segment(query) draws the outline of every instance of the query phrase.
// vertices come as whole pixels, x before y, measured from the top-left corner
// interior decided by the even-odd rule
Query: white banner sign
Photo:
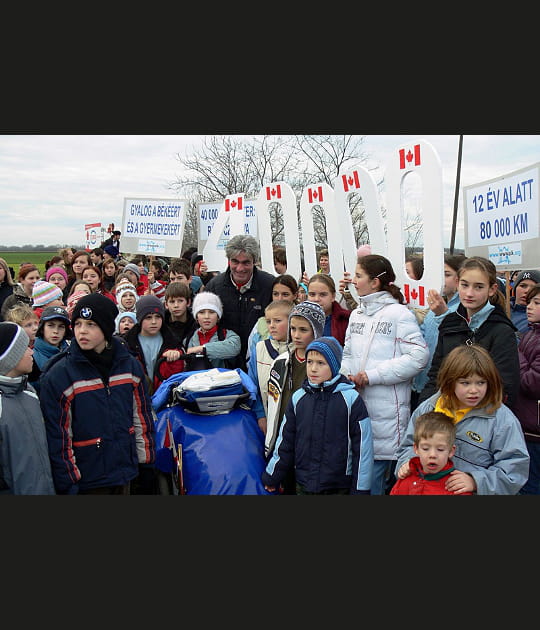
[[[219,202],[205,203],[199,204],[198,208],[199,228],[198,251],[203,251],[204,247],[212,232],[212,229],[217,218],[220,210],[223,206],[224,200]],[[244,200],[245,233],[253,236],[257,238],[257,220],[254,200]],[[227,223],[221,234],[217,244],[218,249],[224,249],[226,244],[230,237],[230,225]]]
[[[90,224],[85,224],[85,231],[86,251],[90,251],[95,248],[100,246],[101,240],[101,223],[92,223]]]
[[[507,175],[463,188],[463,204],[465,216],[465,248],[467,256],[478,255],[483,256],[493,261],[496,266],[540,266],[539,217],[540,212],[539,191],[539,173],[540,163],[533,165]]]
[[[171,257],[180,256],[185,223],[185,213],[188,201],[175,199],[125,198],[122,223],[122,235],[121,244],[122,252],[139,253],[149,255],[158,254]]]

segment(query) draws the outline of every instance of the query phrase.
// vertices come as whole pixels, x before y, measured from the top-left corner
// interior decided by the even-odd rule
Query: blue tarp
[[[265,466],[264,451],[264,436],[251,409],[236,408],[224,414],[197,414],[184,410],[180,403],[166,407],[172,388],[195,372],[183,372],[165,380],[151,398],[157,415],[156,432],[156,467],[167,474],[173,471],[173,461],[170,449],[164,446],[167,419],[170,423],[175,443],[182,445],[184,482],[187,495],[269,495],[262,484],[260,478]],[[242,379],[242,384],[250,394],[251,402],[255,399],[255,385],[246,373],[237,369]],[[212,392],[219,396],[220,387]]]

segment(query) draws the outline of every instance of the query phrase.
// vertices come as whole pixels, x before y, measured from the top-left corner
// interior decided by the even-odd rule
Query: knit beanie
[[[43,309],[39,322],[39,323],[36,335],[40,336],[45,322],[54,319],[62,320],[66,325],[66,332],[65,339],[70,338],[71,335],[70,320],[67,310],[63,307],[59,306],[50,306]]]
[[[528,279],[533,280],[536,284],[540,283],[540,270],[523,270],[517,276],[513,286],[514,290],[515,290],[521,281]]]
[[[193,301],[192,309],[192,313],[195,319],[198,312],[202,310],[208,309],[212,310],[218,314],[219,319],[221,319],[223,312],[223,305],[221,299],[217,294],[207,291],[203,291],[196,294]]]
[[[63,292],[58,286],[49,282],[39,280],[34,284],[32,292],[33,307],[43,307],[57,299],[63,300]]]
[[[54,274],[61,274],[63,277],[66,283],[68,282],[68,276],[66,270],[62,267],[56,266],[52,266],[47,270],[45,278],[46,281],[49,282],[50,276]]]
[[[135,301],[137,301],[139,297],[136,289],[131,283],[123,282],[117,286],[115,293],[116,299],[118,304],[120,304],[122,296],[126,293],[131,293],[135,296]]]
[[[371,246],[369,244],[365,244],[360,246],[357,250],[357,257],[363,257],[363,256],[372,254]]]
[[[85,295],[78,300],[73,310],[71,321],[73,329],[75,329],[75,321],[79,318],[94,321],[101,329],[106,340],[110,341],[114,332],[115,324],[115,319],[118,313],[118,309],[112,300],[101,294],[95,293]]]
[[[140,297],[135,306],[137,322],[140,324],[144,318],[148,315],[155,313],[159,315],[164,319],[165,315],[164,305],[161,300],[154,295],[145,295]]]
[[[0,322],[0,375],[5,375],[13,369],[17,365],[24,355],[29,344],[29,338],[25,330],[20,326],[13,322]]]
[[[119,250],[116,246],[112,245],[108,245],[104,248],[104,252],[105,252],[109,255],[114,258],[118,257],[119,253]]]
[[[339,372],[341,365],[343,350],[339,342],[333,337],[329,336],[327,337],[320,337],[309,344],[306,349],[306,357],[311,350],[316,351],[323,355],[330,367],[333,379]]]
[[[115,333],[119,333],[119,326],[121,321],[126,317],[130,319],[136,324],[137,322],[137,318],[135,313],[131,311],[125,311],[118,314],[115,319]]]
[[[322,336],[326,318],[325,314],[321,306],[317,303],[307,300],[306,300],[293,307],[289,315],[288,320],[289,327],[288,340],[291,341],[290,332],[290,326],[291,318],[295,316],[299,316],[307,319],[313,330],[315,340],[316,339]]]
[[[124,271],[131,271],[135,273],[138,279],[140,279],[140,270],[138,266],[133,263],[129,263],[124,267]]]

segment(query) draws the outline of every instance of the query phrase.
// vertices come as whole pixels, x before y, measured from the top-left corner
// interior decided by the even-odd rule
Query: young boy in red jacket
[[[454,493],[445,489],[445,483],[448,476],[455,470],[452,460],[455,450],[456,428],[452,418],[440,412],[431,411],[425,413],[417,418],[415,425],[413,449],[416,455],[408,462],[412,473],[404,479],[398,479],[391,491],[390,495],[453,495]],[[472,492],[463,492],[462,494],[472,494]]]

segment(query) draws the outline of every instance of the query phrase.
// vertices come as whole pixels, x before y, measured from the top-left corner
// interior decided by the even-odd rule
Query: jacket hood
[[[0,391],[3,396],[9,397],[14,396],[18,394],[26,388],[28,380],[28,375],[23,375],[16,377],[9,377],[0,375]]]
[[[358,308],[359,311],[369,316],[371,316],[376,313],[385,306],[391,304],[399,304],[398,300],[393,297],[388,291],[380,291],[364,296],[360,297]]]

